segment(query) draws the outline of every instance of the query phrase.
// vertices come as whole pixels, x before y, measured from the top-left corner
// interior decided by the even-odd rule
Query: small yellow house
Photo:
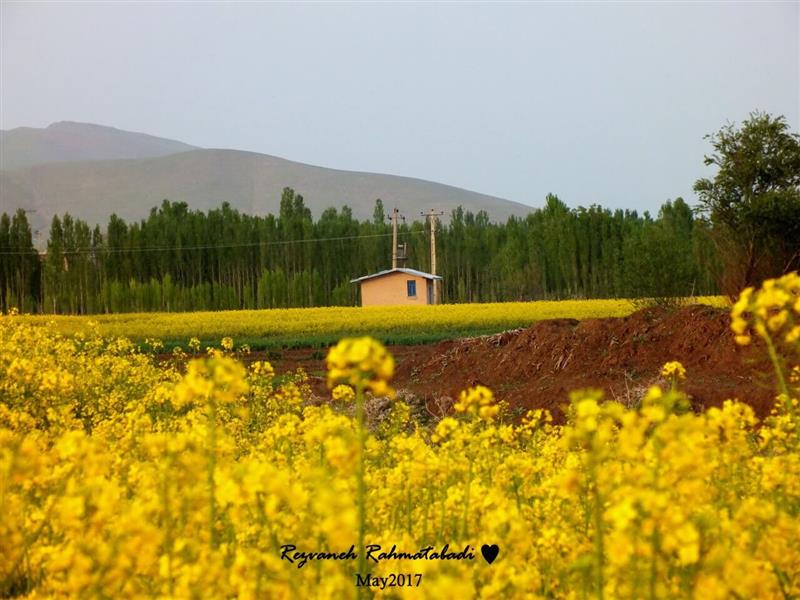
[[[388,305],[419,305],[434,304],[434,281],[443,279],[441,277],[412,269],[402,268],[394,268],[351,280],[351,283],[359,283],[361,292],[361,306]]]

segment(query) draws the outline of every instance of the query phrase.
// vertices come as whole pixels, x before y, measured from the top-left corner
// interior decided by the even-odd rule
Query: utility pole
[[[393,210],[391,218],[392,222],[392,269],[397,269],[397,250],[398,222],[398,216],[399,212],[396,206]]]
[[[400,214],[399,210],[395,207],[393,210],[390,218],[392,223],[392,269],[396,269],[398,266],[399,257],[398,256],[398,218],[402,218],[405,224],[405,217]],[[404,262],[407,258],[404,245],[404,254],[402,258]]]
[[[430,220],[431,237],[430,242],[431,264],[431,274],[436,275],[437,273],[436,250],[436,232],[437,216],[442,216],[445,212],[436,212],[431,208],[427,213],[421,212],[420,214]],[[439,280],[435,279],[433,281],[433,304],[440,304],[440,291]]]

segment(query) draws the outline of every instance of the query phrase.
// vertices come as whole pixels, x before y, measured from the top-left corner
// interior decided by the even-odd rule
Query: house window
[[[407,283],[407,293],[408,297],[416,297],[416,281],[414,280],[408,280]]]

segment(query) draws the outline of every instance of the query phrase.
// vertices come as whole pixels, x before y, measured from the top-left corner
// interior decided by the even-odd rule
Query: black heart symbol
[[[481,552],[484,558],[488,564],[492,564],[498,556],[499,552],[499,547],[497,544],[489,545],[484,544],[481,548]]]

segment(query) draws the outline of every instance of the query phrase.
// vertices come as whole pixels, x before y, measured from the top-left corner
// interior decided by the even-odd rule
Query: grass
[[[123,336],[142,343],[148,338],[157,338],[163,342],[167,351],[176,346],[186,347],[189,338],[198,337],[204,346],[217,346],[224,336],[232,336],[237,346],[248,343],[253,350],[300,347],[323,348],[343,337],[369,335],[391,345],[405,345],[431,343],[443,340],[489,334],[530,325],[536,321],[559,318],[581,319],[625,316],[635,311],[635,303],[622,299],[600,299],[418,306],[362,307],[329,307],[182,313],[136,313],[83,316],[28,315],[19,317],[35,324],[53,322],[58,331],[70,335],[94,326],[104,336]],[[726,299],[719,297],[703,297],[692,301],[722,307],[728,306]]]

